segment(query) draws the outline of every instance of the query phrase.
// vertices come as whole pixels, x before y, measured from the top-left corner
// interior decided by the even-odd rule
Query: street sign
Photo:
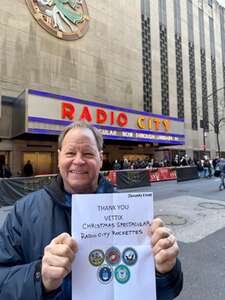
[[[206,149],[206,145],[202,144],[201,146],[201,150],[205,151]]]

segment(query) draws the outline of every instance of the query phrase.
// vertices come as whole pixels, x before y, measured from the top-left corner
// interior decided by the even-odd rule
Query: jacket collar
[[[50,195],[54,202],[56,202],[61,205],[67,207],[66,201],[65,197],[67,193],[64,188],[63,180],[60,174],[53,179],[53,181],[48,186],[44,187],[48,194],[50,194]],[[114,191],[113,185],[100,174],[99,175],[98,182],[98,186],[96,192],[97,193],[113,193]]]

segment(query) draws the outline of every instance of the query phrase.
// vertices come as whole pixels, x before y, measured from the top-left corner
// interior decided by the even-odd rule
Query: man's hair
[[[103,148],[103,138],[101,133],[93,126],[83,121],[81,122],[79,122],[73,123],[65,127],[63,131],[61,133],[58,139],[58,149],[61,150],[63,141],[66,135],[70,130],[78,128],[89,129],[91,130],[95,138],[98,150],[101,152]]]

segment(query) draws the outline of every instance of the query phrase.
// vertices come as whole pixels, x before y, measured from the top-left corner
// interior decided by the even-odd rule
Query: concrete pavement
[[[147,191],[153,191],[154,195],[154,206],[155,214],[161,217],[176,234],[180,248],[180,258],[182,262],[184,275],[184,287],[182,293],[177,299],[180,300],[225,300],[225,202],[225,190],[219,191],[219,178],[212,178],[210,179],[201,179],[177,183],[175,181],[167,182],[153,183],[151,187],[141,189]]]

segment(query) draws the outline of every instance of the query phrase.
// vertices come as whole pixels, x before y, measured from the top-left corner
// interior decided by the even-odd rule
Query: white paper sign
[[[153,197],[152,193],[116,193],[112,194],[99,194],[73,195],[72,202],[72,236],[77,241],[79,249],[72,267],[72,300],[91,300],[95,299],[102,300],[136,300],[141,298],[143,300],[156,300],[155,275],[155,270],[153,257],[151,251],[150,239],[147,233],[148,226],[153,218]]]

